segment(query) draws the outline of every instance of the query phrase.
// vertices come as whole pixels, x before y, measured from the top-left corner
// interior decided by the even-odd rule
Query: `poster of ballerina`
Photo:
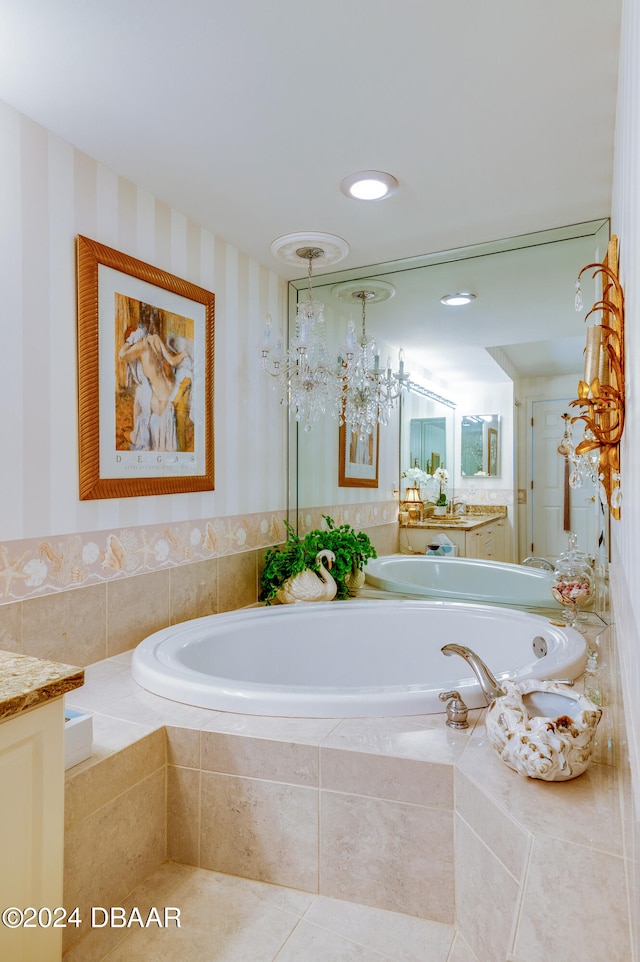
[[[213,417],[214,293],[79,235],[78,240],[78,313],[80,449],[80,499],[93,499],[210,490],[214,488]]]

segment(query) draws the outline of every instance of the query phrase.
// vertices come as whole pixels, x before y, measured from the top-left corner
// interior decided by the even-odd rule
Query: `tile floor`
[[[84,958],[106,962],[279,962],[476,962],[475,956],[452,926],[241,878],[167,862],[129,895],[124,907],[128,914],[135,905],[144,919],[153,905],[162,916],[165,905],[180,909],[180,929],[172,923],[166,929],[155,926],[93,930],[88,941],[78,947]],[[76,962],[76,952],[65,954],[65,962]]]

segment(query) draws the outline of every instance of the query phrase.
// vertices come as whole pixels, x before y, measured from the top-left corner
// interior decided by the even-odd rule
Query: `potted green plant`
[[[316,560],[308,557],[303,541],[298,537],[289,523],[285,520],[284,524],[287,534],[286,542],[282,545],[269,548],[265,555],[265,563],[261,578],[261,584],[260,599],[270,605],[276,598],[277,592],[288,579],[294,577],[313,565]]]
[[[327,548],[335,554],[335,561],[331,570],[338,587],[336,598],[345,598],[350,594],[356,594],[364,582],[364,566],[369,558],[376,558],[377,554],[368,537],[364,532],[358,532],[349,524],[336,525],[331,517],[323,515],[327,530],[316,529],[308,533],[304,539],[311,553],[315,555],[316,550]]]
[[[283,545],[268,549],[265,556],[265,563],[261,578],[260,600],[264,601],[267,605],[273,603],[284,583],[309,569],[318,573],[320,568],[317,558],[322,551],[328,550],[333,553],[334,559],[331,569],[331,575],[337,586],[336,597],[342,600],[358,590],[353,581],[364,581],[363,567],[368,559],[378,557],[367,535],[363,532],[357,532],[348,524],[337,526],[329,516],[323,516],[326,525],[326,529],[313,529],[301,539],[286,520],[287,540]]]

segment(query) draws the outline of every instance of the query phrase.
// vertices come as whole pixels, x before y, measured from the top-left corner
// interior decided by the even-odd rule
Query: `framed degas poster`
[[[371,434],[361,434],[352,428],[350,424],[346,423],[339,426],[339,487],[378,487],[378,460],[379,424]]]
[[[214,486],[213,417],[214,294],[175,276],[79,235],[77,245],[79,432],[80,500],[127,497],[212,490]]]

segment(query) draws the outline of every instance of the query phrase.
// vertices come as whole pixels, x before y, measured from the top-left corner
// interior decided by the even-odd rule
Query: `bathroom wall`
[[[629,875],[633,904],[640,905],[640,597],[638,591],[640,572],[640,406],[637,375],[640,364],[640,206],[640,6],[632,0],[625,0],[623,10],[615,150],[612,230],[619,237],[620,275],[624,289],[626,317],[625,342],[626,419],[621,451],[623,502],[620,521],[611,523],[612,555],[611,590],[618,643],[628,740],[626,746],[630,762],[635,810],[632,799],[627,797],[624,809]],[[640,960],[640,924],[636,915],[634,939],[635,958]]]
[[[0,380],[0,447],[4,451],[0,508],[0,648],[85,665],[133,646],[150,631],[170,623],[255,602],[264,547],[283,539],[286,510],[286,417],[269,382],[259,374],[256,356],[264,314],[286,317],[287,283],[236,249],[6,105],[0,103],[0,187],[3,215],[0,231],[3,304],[3,376]],[[79,502],[78,496],[75,238],[80,233],[215,292],[215,491],[202,493]]]
[[[265,547],[284,540],[288,480],[286,412],[270,379],[260,372],[257,350],[266,313],[286,324],[288,283],[164,203],[0,101],[0,193],[3,215],[0,227],[0,267],[4,307],[1,403],[0,442],[3,458],[0,510],[0,648],[84,665],[132,647],[146,634],[167,624],[256,602]],[[215,293],[215,490],[210,492],[81,502],[78,496],[75,235],[81,234],[199,285]],[[340,488],[330,506],[335,517],[365,527],[380,551],[393,550],[395,513],[364,500],[349,519],[341,511],[351,492]]]

